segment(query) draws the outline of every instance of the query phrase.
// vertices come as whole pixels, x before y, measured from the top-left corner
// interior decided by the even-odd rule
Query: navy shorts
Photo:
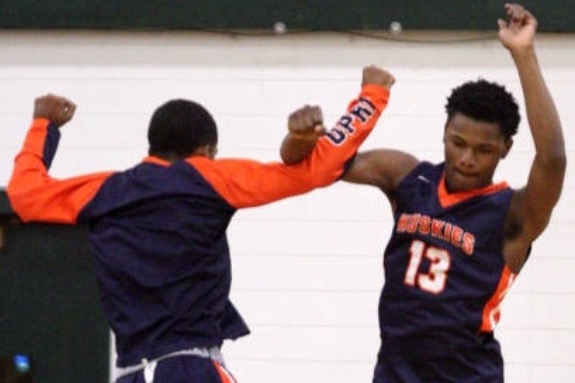
[[[172,357],[159,361],[155,369],[153,379],[153,383],[238,383],[227,369],[219,363],[214,360],[197,356],[182,355]],[[144,375],[144,371],[138,371],[118,379],[115,383],[146,383]]]
[[[467,342],[455,341],[456,337],[452,333],[450,337],[407,340],[403,339],[398,342],[382,342],[382,346],[379,352],[372,383],[504,383],[503,362],[498,342],[490,335],[477,335]]]

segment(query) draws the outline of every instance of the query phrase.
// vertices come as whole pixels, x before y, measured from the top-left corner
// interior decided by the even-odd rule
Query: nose
[[[466,168],[471,168],[475,167],[476,163],[476,160],[475,155],[472,149],[470,148],[465,148],[461,153],[461,155],[459,161],[462,166]]]

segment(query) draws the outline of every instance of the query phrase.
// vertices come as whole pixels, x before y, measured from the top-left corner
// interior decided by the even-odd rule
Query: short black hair
[[[163,157],[169,155],[176,156],[180,158],[184,158],[190,156],[198,148],[207,145],[216,145],[218,140],[217,127],[214,119],[207,109],[195,102],[182,99],[175,99],[167,102],[157,108],[154,112],[149,123],[148,132],[149,154]]]
[[[467,82],[453,89],[447,100],[445,107],[449,119],[455,114],[460,113],[476,120],[498,124],[502,133],[506,138],[510,138],[517,133],[518,127],[520,120],[519,107],[512,94],[506,90],[504,86],[493,82],[489,82],[483,79],[477,79],[479,80]]]

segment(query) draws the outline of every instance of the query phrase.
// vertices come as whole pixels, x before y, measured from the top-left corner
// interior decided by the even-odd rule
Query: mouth
[[[479,175],[476,173],[471,173],[465,172],[455,169],[454,172],[458,175],[464,178],[475,178]]]

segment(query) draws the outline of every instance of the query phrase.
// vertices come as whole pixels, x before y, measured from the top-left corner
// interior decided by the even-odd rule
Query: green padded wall
[[[109,331],[100,307],[92,265],[88,252],[85,230],[81,227],[35,224],[19,224],[11,213],[4,192],[0,196],[0,358],[20,354],[30,355],[34,383],[76,383],[80,382],[107,383],[109,376]]]

